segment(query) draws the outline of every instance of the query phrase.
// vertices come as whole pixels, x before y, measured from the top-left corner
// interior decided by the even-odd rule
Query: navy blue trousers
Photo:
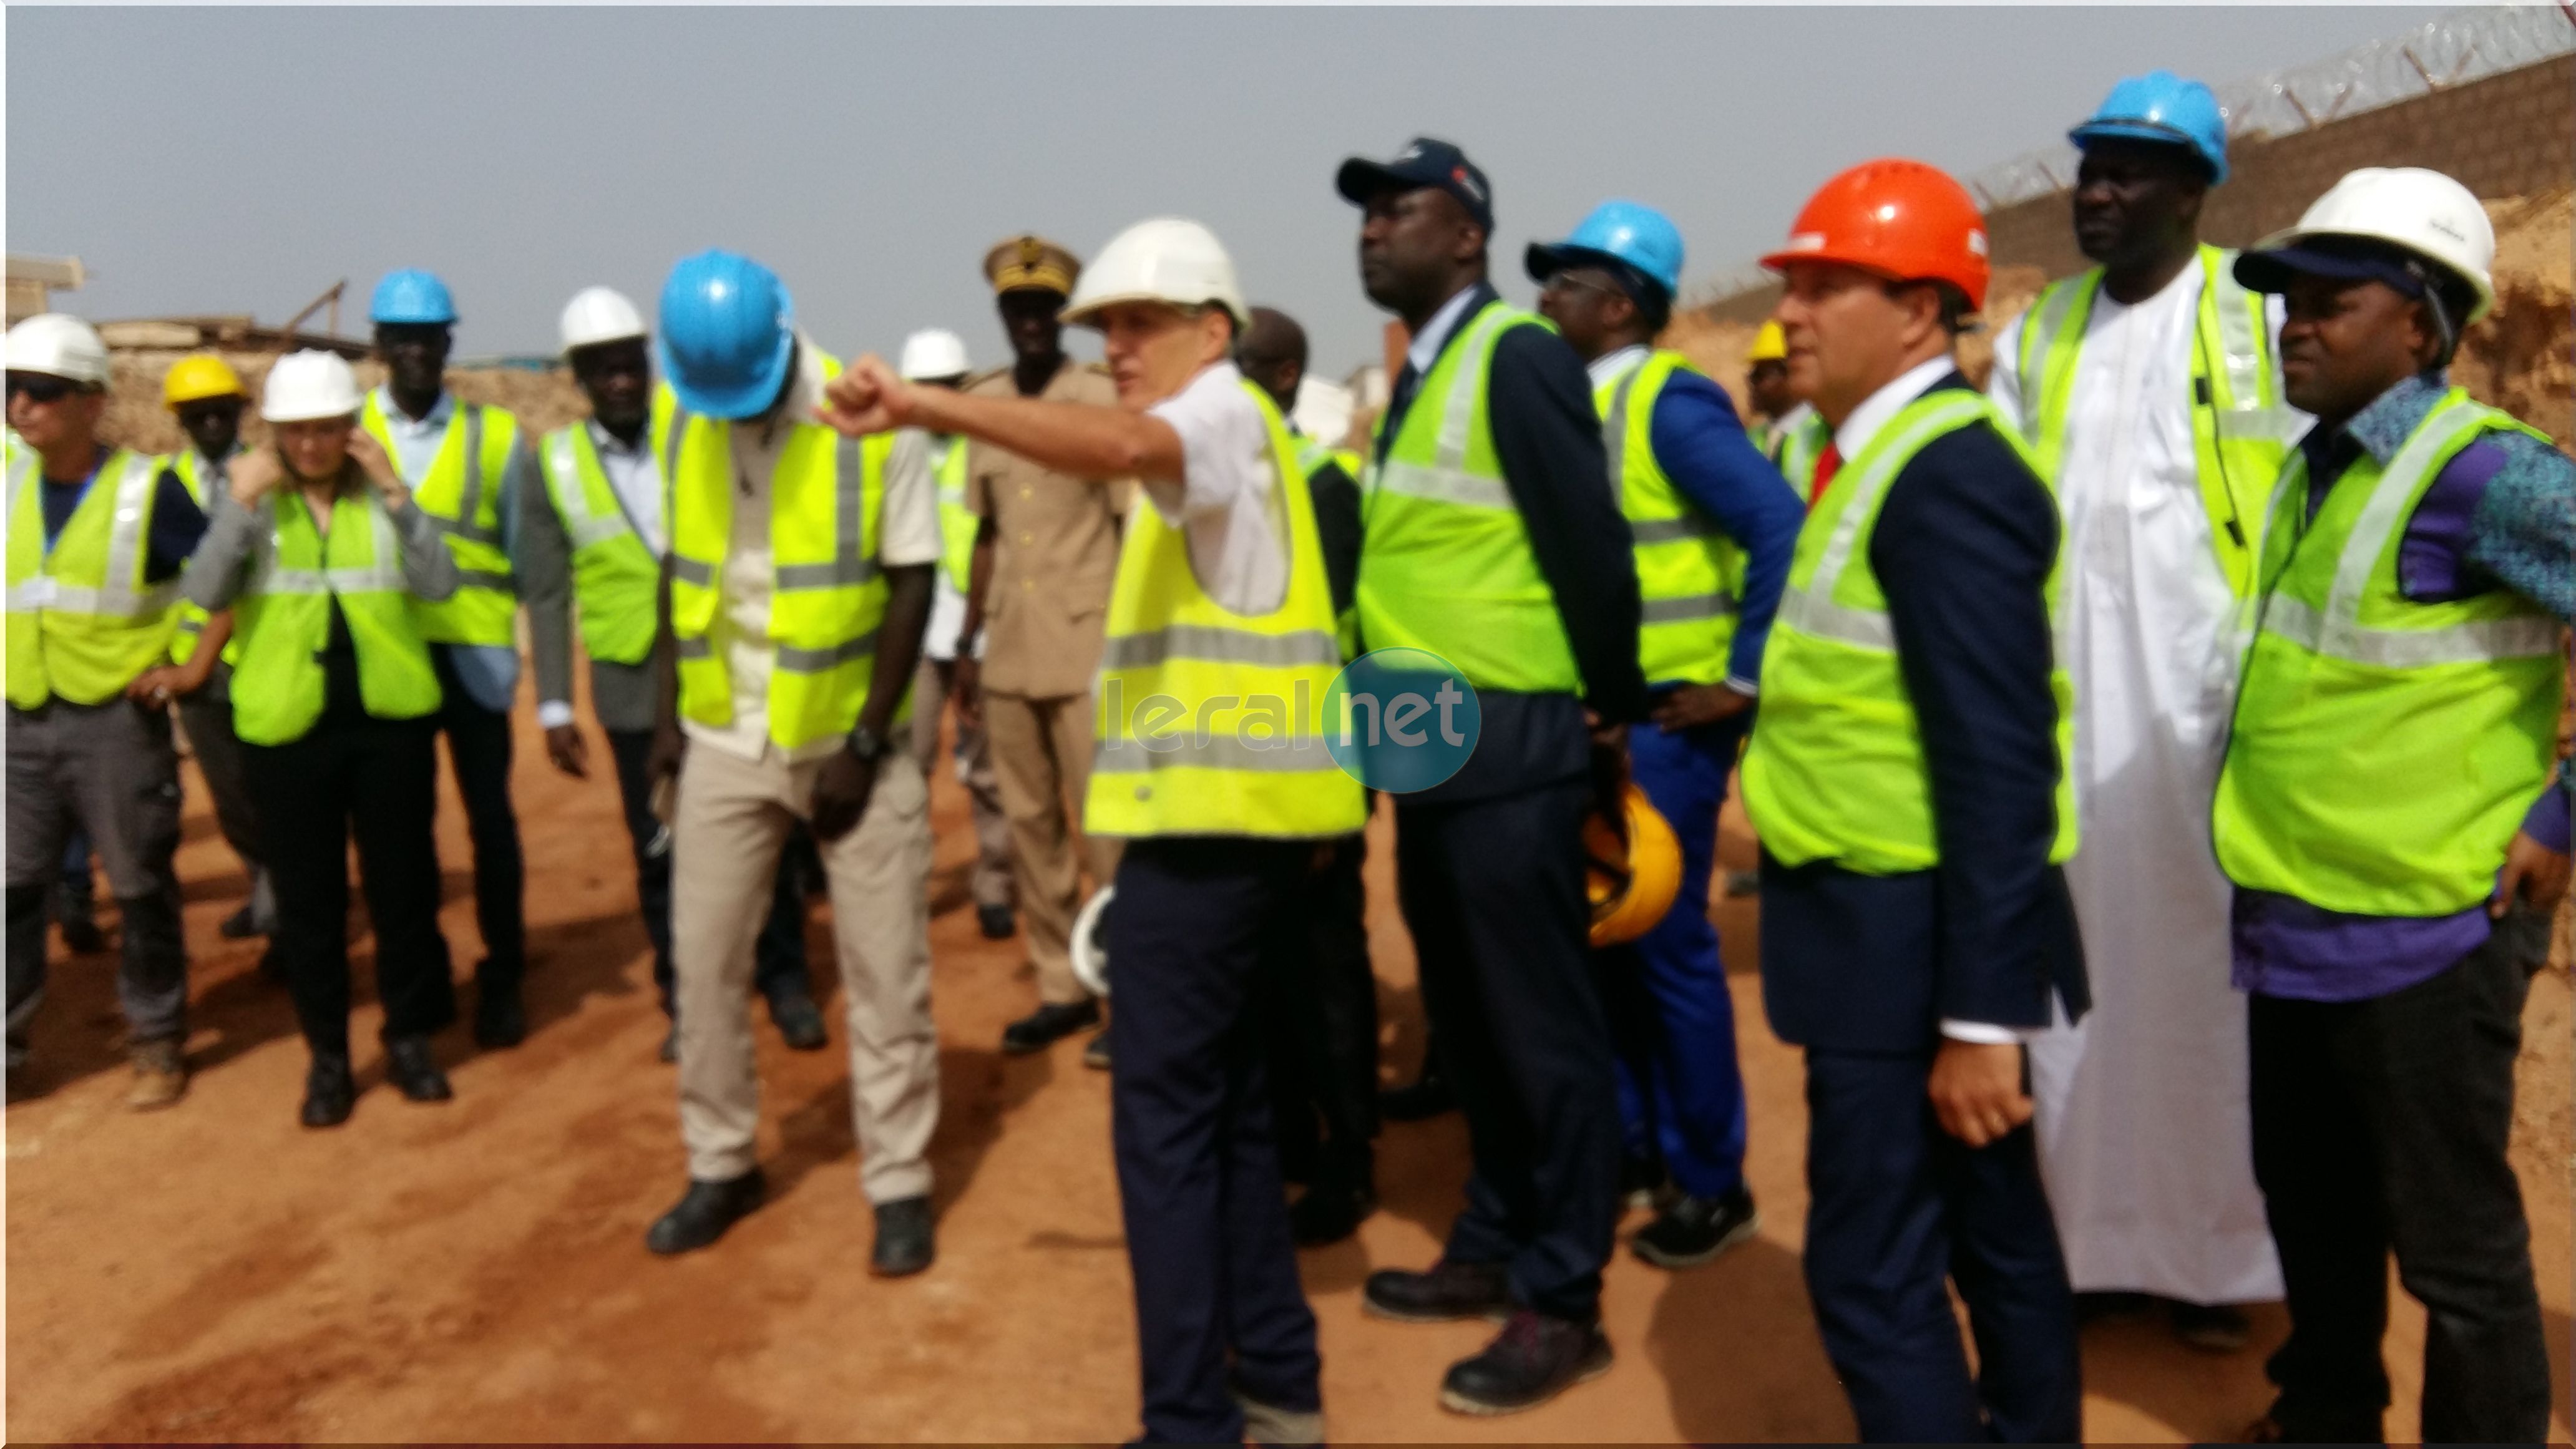
[[[1865,1442],[2072,1442],[2081,1435],[2081,1380],[2073,1301],[2029,1126],[1978,1150],[1943,1132],[1926,1097],[1932,1054],[1881,1055],[1809,1049],[1806,1053],[1811,1200],[1803,1265],[1820,1330]],[[1956,1283],[1977,1342],[1979,1369],[1972,1378],[1944,1279]]]
[[[1739,746],[1752,721],[1749,713],[1711,726],[1668,733],[1649,722],[1630,729],[1631,777],[1675,830],[1683,858],[1682,886],[1670,912],[1638,941],[1599,952],[1604,996],[1617,1055],[1619,1101],[1628,1154],[1633,1159],[1662,1162],[1678,1189],[1697,1198],[1722,1198],[1741,1188],[1747,1126],[1732,1001],[1708,909],[1720,809]]]
[[[1153,1441],[1241,1443],[1244,1424],[1231,1387],[1265,1404],[1306,1412],[1321,1408],[1315,1321],[1303,1293],[1287,1214],[1265,1071],[1266,1042],[1250,1010],[1265,951],[1306,949],[1304,925],[1295,918],[1315,843],[1168,836],[1130,841],[1124,850],[1106,923],[1115,988],[1111,1024],[1113,1139],[1137,1313],[1144,1438]]]

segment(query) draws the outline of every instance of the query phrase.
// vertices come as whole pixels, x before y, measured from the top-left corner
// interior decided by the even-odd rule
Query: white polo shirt
[[[1162,521],[1184,530],[1191,567],[1201,589],[1223,607],[1245,615],[1267,614],[1283,603],[1288,581],[1287,524],[1266,422],[1231,361],[1203,368],[1180,392],[1147,410],[1180,435],[1184,477],[1178,482],[1145,481],[1143,492]]]

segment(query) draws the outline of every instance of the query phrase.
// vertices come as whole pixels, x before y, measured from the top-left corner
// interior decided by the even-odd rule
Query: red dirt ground
[[[671,1262],[644,1253],[643,1230],[683,1185],[670,1070],[653,1060],[661,1032],[612,784],[556,776],[523,717],[518,782],[529,867],[532,1037],[518,1051],[477,1055],[461,1026],[441,1038],[458,1099],[414,1107],[383,1088],[372,1045],[361,1045],[360,1107],[343,1130],[306,1133],[293,1120],[305,1059],[285,996],[252,969],[257,948],[216,937],[244,885],[195,788],[181,860],[195,968],[194,1090],[175,1111],[127,1114],[108,959],[62,961],[6,1126],[8,1433],[22,1439],[1111,1440],[1134,1432],[1136,1405],[1127,1275],[1108,1148],[1105,1076],[1082,1069],[1076,1042],[1027,1060],[998,1055],[998,1030],[1033,998],[1016,942],[983,943],[965,906],[963,796],[941,780],[933,942],[943,1057],[943,1120],[933,1149],[943,1218],[940,1264],[908,1282],[871,1280],[838,1023],[832,1052],[794,1055],[760,1025],[770,1203],[714,1249]],[[1344,1440],[1846,1439],[1852,1427],[1816,1337],[1798,1274],[1804,1125],[1799,1061],[1764,1028],[1753,961],[1753,902],[1718,909],[1733,974],[1753,1122],[1750,1175],[1766,1216],[1760,1238],[1702,1270],[1669,1277],[1620,1253],[1609,1271],[1604,1314],[1620,1360],[1609,1376],[1519,1419],[1465,1421],[1435,1407],[1437,1375],[1487,1330],[1391,1325],[1361,1316],[1357,1288],[1372,1267],[1427,1262],[1459,1201],[1465,1154],[1459,1119],[1388,1128],[1380,1149],[1386,1208],[1353,1240],[1304,1257],[1322,1329],[1330,1426]],[[2263,1308],[2251,1351],[2208,1358],[2143,1322],[2099,1325],[2085,1338],[2088,1436],[2121,1441],[2225,1438],[2267,1404],[2259,1365],[2285,1321]],[[2518,1142],[2559,1380],[2555,1439],[2568,1437],[2570,995],[2563,961],[2532,992]],[[1420,1053],[1420,1010],[1382,848],[1373,856],[1371,917],[1392,1061],[1408,1072]],[[449,935],[462,966],[477,956],[461,817],[449,796],[441,818]],[[2391,1436],[2413,1437],[2421,1312],[2402,1303],[2389,1354],[2399,1389]],[[376,1015],[363,986],[356,1039],[371,1044]],[[809,934],[824,962],[829,925],[819,908]]]

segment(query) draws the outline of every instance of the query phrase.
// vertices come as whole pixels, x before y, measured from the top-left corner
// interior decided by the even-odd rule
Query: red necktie
[[[1835,443],[1830,440],[1817,459],[1809,502],[1810,508],[1814,507],[1835,477],[1843,461]]]

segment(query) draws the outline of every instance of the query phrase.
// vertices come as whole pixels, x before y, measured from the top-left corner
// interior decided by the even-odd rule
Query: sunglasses
[[[81,385],[66,379],[49,375],[28,373],[9,373],[6,378],[7,395],[13,398],[22,393],[39,405],[56,403],[77,392],[84,390]]]
[[[1543,292],[1587,291],[1606,296],[1625,296],[1624,290],[1612,282],[1567,270],[1552,273],[1540,287]]]

